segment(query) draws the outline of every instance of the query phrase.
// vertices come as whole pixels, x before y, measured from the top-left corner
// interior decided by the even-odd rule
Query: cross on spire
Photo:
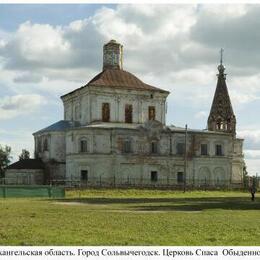
[[[212,104],[209,117],[208,118],[208,130],[215,131],[219,131],[229,133],[236,134],[236,118],[233,111],[231,101],[228,93],[228,89],[226,83],[226,79],[225,68],[223,64],[223,54],[224,50],[222,47],[220,50],[220,63],[218,67],[219,74],[217,74],[218,79],[216,88],[215,93]]]
[[[220,62],[221,66],[223,62],[223,55],[224,49],[222,47],[220,50]]]

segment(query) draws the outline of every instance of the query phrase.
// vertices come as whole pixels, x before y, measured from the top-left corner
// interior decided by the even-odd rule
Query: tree
[[[19,157],[19,161],[27,159],[30,159],[30,152],[28,150],[24,149],[22,149],[22,152]]]
[[[6,168],[10,163],[11,162],[11,158],[12,158],[10,154],[11,154],[11,147],[7,146],[4,147],[0,145],[0,177],[4,177],[4,173]]]

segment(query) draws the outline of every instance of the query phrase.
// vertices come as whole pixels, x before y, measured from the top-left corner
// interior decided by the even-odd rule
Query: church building
[[[45,165],[44,175],[46,181],[65,181],[68,185],[73,183],[86,184],[92,186],[129,186],[145,186],[190,185],[194,187],[199,187],[203,185],[237,187],[242,184],[243,178],[244,161],[242,148],[243,140],[236,137],[236,118],[233,111],[226,83],[225,68],[222,63],[218,66],[217,86],[208,119],[208,128],[204,130],[196,130],[166,125],[165,119],[166,111],[166,100],[169,92],[145,83],[131,73],[123,70],[123,46],[112,39],[103,48],[103,70],[85,85],[61,97],[64,108],[64,119],[33,134],[35,141],[35,157],[43,161]]]

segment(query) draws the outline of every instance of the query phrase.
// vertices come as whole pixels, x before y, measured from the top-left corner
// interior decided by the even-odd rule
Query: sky
[[[0,4],[0,144],[12,146],[12,160],[16,160],[22,149],[28,149],[33,155],[34,145],[32,133],[63,119],[63,108],[60,96],[85,84],[102,70],[102,45],[113,38],[124,45],[124,69],[131,72],[148,84],[171,91],[167,103],[167,125],[183,126],[187,123],[189,128],[205,129],[217,81],[217,68],[220,58],[220,49],[224,48],[223,62],[226,68],[228,89],[237,121],[237,136],[244,139],[244,153],[249,174],[256,174],[260,169],[260,122],[259,118],[260,104],[260,48],[260,5],[245,5],[241,4],[225,5],[203,4],[167,5],[83,4],[32,4],[16,5]]]

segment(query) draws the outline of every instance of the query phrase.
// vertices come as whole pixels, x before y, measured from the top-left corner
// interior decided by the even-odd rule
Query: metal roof
[[[36,132],[33,134],[38,134],[46,132],[60,131],[64,131],[71,128],[76,127],[80,125],[79,122],[75,121],[71,121],[61,120],[51,125]]]
[[[124,70],[118,69],[106,69],[97,75],[84,86],[77,89],[62,96],[61,97],[61,98],[73,93],[82,88],[90,86],[106,87],[136,90],[147,90],[159,92],[164,93],[169,93],[169,91],[164,90],[147,84],[141,81],[141,80],[131,73]]]
[[[126,129],[139,130],[139,129],[144,127],[145,129],[145,124],[131,123],[127,123],[105,122],[93,122],[87,125],[82,125],[77,121],[71,121],[61,120],[39,131],[34,133],[35,134],[39,134],[47,132],[64,132],[68,130],[73,130],[92,129],[96,128],[101,129]],[[188,128],[187,131],[190,133],[212,134],[224,135],[228,135],[228,133],[219,132],[215,131],[210,131],[206,129],[202,130],[198,129],[192,129]],[[162,129],[167,130],[167,129],[173,132],[179,132],[183,133],[185,132],[185,128],[181,127],[177,127],[172,125],[168,126],[166,125],[162,125]]]
[[[16,162],[8,166],[6,169],[44,169],[44,163],[39,159],[25,159]]]

